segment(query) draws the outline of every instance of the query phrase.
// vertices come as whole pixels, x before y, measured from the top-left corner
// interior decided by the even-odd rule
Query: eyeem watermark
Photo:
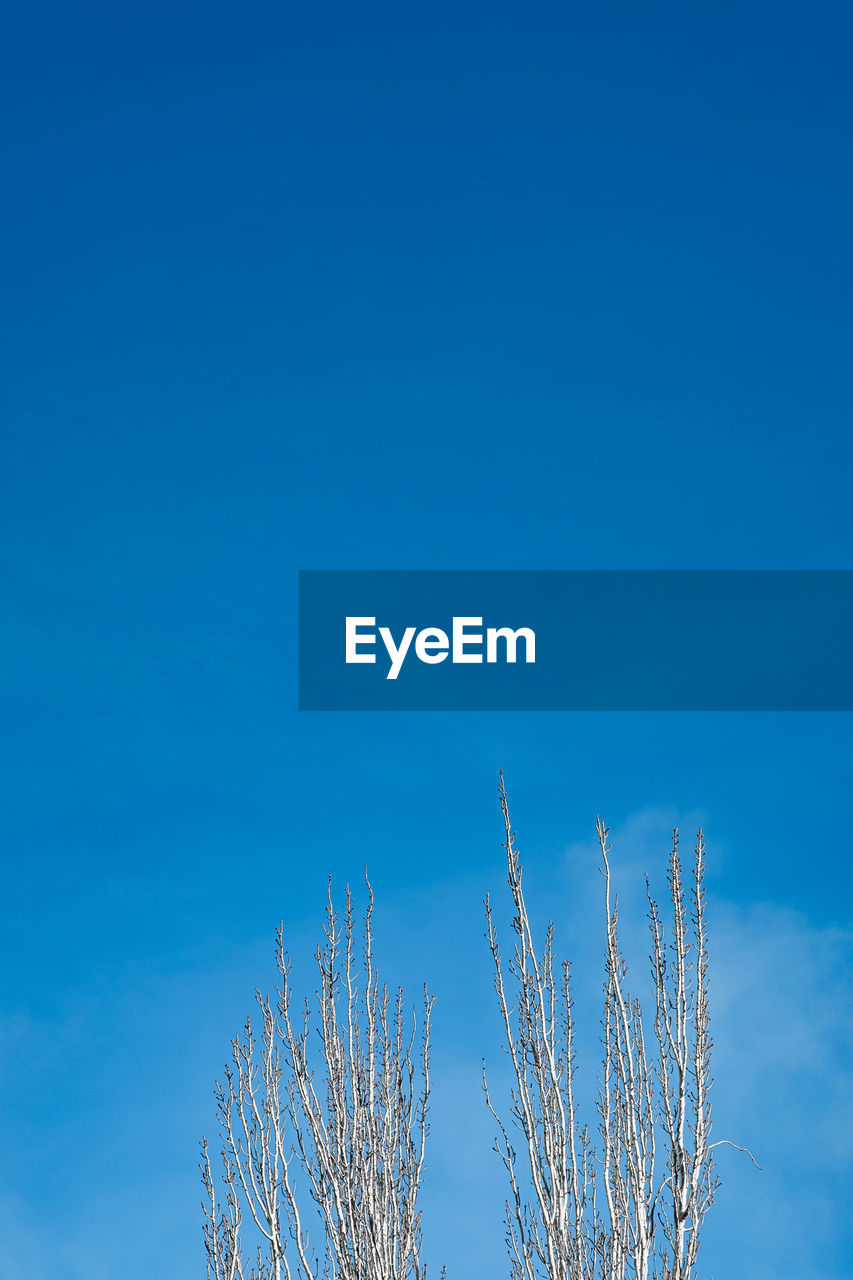
[[[299,707],[311,711],[853,711],[853,570],[447,570],[304,570],[299,577]]]
[[[420,662],[431,665],[441,663],[448,659],[455,664],[494,663],[500,662],[517,663],[520,641],[526,663],[535,663],[535,632],[530,628],[488,627],[483,632],[483,617],[453,616],[450,633],[440,628],[428,627],[418,630],[414,626],[406,627],[398,642],[388,627],[376,627],[376,617],[347,616],[346,624],[345,659],[347,664],[376,663],[377,634],[382,641],[390,663],[385,679],[396,680],[414,643],[414,655]]]

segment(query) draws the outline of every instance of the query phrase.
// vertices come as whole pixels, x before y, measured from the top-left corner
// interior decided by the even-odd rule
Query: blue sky
[[[378,895],[377,940],[387,977],[436,991],[433,1159],[426,1204],[429,1255],[466,1280],[507,1274],[497,1229],[504,1189],[477,1087],[480,1056],[499,1056],[479,899],[503,886],[496,776],[505,768],[530,885],[588,985],[592,1048],[600,950],[588,927],[598,881],[589,841],[597,811],[612,825],[625,889],[666,859],[669,827],[705,822],[709,847],[719,1131],[755,1149],[763,1174],[728,1151],[702,1275],[842,1277],[850,1273],[849,1169],[850,883],[847,824],[851,747],[849,715],[313,715],[296,713],[295,579],[298,568],[850,568],[851,15],[839,4],[794,5],[472,5],[4,5],[0,84],[5,129],[2,534],[3,955],[1,1280],[200,1275],[202,1264],[196,1140],[214,1125],[212,1085],[256,987],[272,983],[272,930],[283,917],[297,958],[310,953],[319,931],[327,875],[356,882],[366,860]]]

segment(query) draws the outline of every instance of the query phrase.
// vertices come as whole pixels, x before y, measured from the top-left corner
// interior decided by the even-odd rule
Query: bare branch
[[[605,967],[602,1031],[603,1054],[598,1097],[600,1148],[594,1151],[588,1126],[581,1126],[575,1094],[574,1031],[569,964],[564,962],[559,983],[555,978],[553,954],[554,929],[550,923],[540,946],[535,945],[522,886],[522,873],[501,772],[499,794],[505,828],[508,881],[514,912],[515,951],[505,967],[488,897],[485,902],[487,931],[505,1043],[513,1074],[511,1117],[522,1138],[523,1161],[517,1156],[483,1078],[486,1102],[501,1131],[495,1147],[508,1173],[507,1238],[514,1279],[531,1280],[693,1280],[704,1218],[717,1193],[711,1132],[708,964],[704,885],[705,848],[701,830],[697,839],[688,911],[675,832],[669,862],[669,890],[672,915],[671,939],[666,943],[660,913],[647,885],[654,998],[652,1053],[648,1048],[642,1005],[627,991],[627,968],[620,948],[618,902],[613,892],[608,829],[599,818],[596,823],[604,884]]]
[[[280,985],[275,1003],[257,993],[261,1032],[257,1036],[250,1021],[232,1044],[232,1060],[217,1091],[225,1204],[220,1206],[207,1143],[203,1143],[202,1176],[207,1198],[204,1233],[210,1280],[309,1280],[321,1274],[331,1280],[426,1280],[418,1195],[424,1170],[430,1081],[430,1039],[433,999],[424,988],[421,1024],[406,1012],[401,989],[393,994],[379,982],[375,966],[372,924],[374,893],[365,875],[369,898],[359,947],[352,896],[347,887],[342,919],[336,912],[329,887],[323,945],[316,953],[319,981],[316,994],[319,1053],[312,1054],[310,1009],[307,1000],[297,1024],[292,1014],[291,968],[280,927],[276,938]],[[251,1273],[244,1273],[241,1227],[245,1209],[256,1241],[257,1260]],[[323,1229],[323,1254],[310,1247],[305,1210],[313,1202]]]

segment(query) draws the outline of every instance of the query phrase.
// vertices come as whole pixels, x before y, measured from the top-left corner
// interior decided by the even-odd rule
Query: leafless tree
[[[597,1136],[580,1121],[576,1097],[574,1027],[570,964],[554,965],[552,923],[539,950],[535,944],[522,888],[522,873],[501,774],[500,797],[505,825],[508,880],[514,906],[515,947],[506,974],[488,897],[485,904],[496,989],[513,1076],[511,1116],[523,1154],[519,1155],[492,1101],[484,1069],[485,1098],[501,1132],[495,1146],[509,1175],[510,1193],[505,1209],[513,1280],[693,1280],[704,1218],[716,1192],[709,1095],[711,1084],[703,835],[698,833],[688,907],[675,831],[668,868],[673,930],[668,941],[647,881],[654,995],[653,1046],[648,1048],[641,1004],[626,991],[626,967],[619,944],[617,901],[612,891],[608,828],[596,821],[604,881],[605,973],[602,1027],[603,1062],[599,1079]]]
[[[319,974],[317,997],[318,1067],[311,1049],[312,1013],[307,998],[298,1021],[292,1010],[291,968],[280,927],[277,937],[277,961],[281,984],[275,1002],[257,992],[259,1028],[248,1019],[242,1034],[232,1041],[232,1061],[216,1088],[221,1139],[221,1170],[217,1178],[207,1140],[202,1141],[202,1176],[206,1192],[204,1233],[210,1280],[312,1280],[320,1274],[330,1280],[426,1280],[418,1196],[424,1166],[429,1094],[430,1023],[433,1001],[425,989],[421,1030],[407,1013],[399,988],[394,996],[378,981],[373,952],[373,892],[368,882],[369,900],[359,949],[351,893],[347,890],[342,923],[328,894],[324,946],[315,953]],[[321,1256],[310,1246],[307,1210],[312,1199],[319,1213],[323,1237]]]

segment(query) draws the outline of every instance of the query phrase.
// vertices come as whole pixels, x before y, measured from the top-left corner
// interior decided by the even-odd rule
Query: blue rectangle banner
[[[853,701],[853,571],[820,570],[762,571],[343,571],[313,570],[300,573],[299,696],[302,710],[786,710],[851,710]]]

